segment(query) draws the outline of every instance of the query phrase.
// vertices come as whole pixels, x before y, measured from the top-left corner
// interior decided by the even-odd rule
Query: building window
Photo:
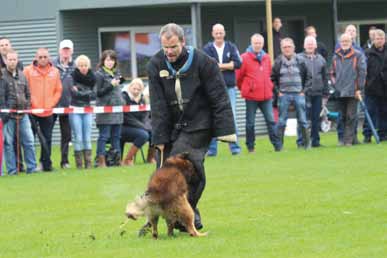
[[[143,78],[147,78],[146,69],[146,65],[152,56],[160,50],[161,46],[159,36],[159,31],[161,26],[150,27],[130,27],[108,28],[99,28],[99,42],[100,54],[107,49],[112,49],[117,52],[118,60],[118,66],[122,74],[126,79],[130,79],[138,77]],[[187,45],[192,45],[192,30],[190,25],[183,26],[185,32]]]

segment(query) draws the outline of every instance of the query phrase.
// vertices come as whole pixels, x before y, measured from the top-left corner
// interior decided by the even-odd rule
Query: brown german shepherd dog
[[[192,163],[188,159],[186,153],[170,157],[164,162],[163,166],[155,171],[149,180],[148,187],[145,193],[134,201],[128,204],[126,208],[126,216],[131,219],[135,220],[142,216],[146,216],[148,221],[142,229],[143,235],[147,227],[151,227],[153,238],[157,239],[158,235],[157,225],[159,216],[165,218],[168,229],[168,236],[173,236],[173,230],[176,223],[183,225],[191,236],[205,236],[208,234],[198,232],[194,225],[194,212],[187,199],[188,191],[187,181],[190,182],[195,175],[195,169]]]

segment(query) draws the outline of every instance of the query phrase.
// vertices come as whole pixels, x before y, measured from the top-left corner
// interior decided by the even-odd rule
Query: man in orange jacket
[[[38,108],[43,109],[50,109],[56,106],[62,94],[62,86],[58,69],[54,67],[51,63],[48,49],[44,48],[39,48],[37,51],[34,62],[23,70],[28,82],[31,95],[31,108],[34,109]],[[41,146],[41,151],[40,160],[43,171],[52,171],[51,150],[51,145],[52,131],[54,123],[52,111],[46,111],[42,113],[32,115],[32,121],[34,133],[38,133]]]

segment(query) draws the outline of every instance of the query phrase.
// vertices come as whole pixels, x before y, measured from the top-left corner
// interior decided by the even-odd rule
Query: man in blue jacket
[[[221,71],[225,82],[227,87],[227,90],[230,100],[234,117],[234,120],[236,116],[236,84],[235,69],[240,68],[241,64],[241,59],[237,47],[232,43],[228,41],[225,41],[225,35],[226,35],[224,27],[222,24],[215,24],[212,29],[212,36],[215,40],[206,44],[203,49],[205,53],[216,60]],[[207,156],[217,156],[217,141],[214,137],[210,144],[209,150]],[[237,155],[240,153],[241,149],[237,142],[235,143],[229,143],[230,148],[232,155]],[[235,120],[234,121],[236,127]]]

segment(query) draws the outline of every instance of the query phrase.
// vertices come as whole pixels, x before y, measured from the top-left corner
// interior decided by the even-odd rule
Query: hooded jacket
[[[251,47],[249,47],[246,52],[242,54],[242,58],[243,62],[241,68],[236,71],[237,83],[238,88],[241,92],[242,97],[248,100],[260,101],[264,101],[272,99],[273,95],[273,84],[270,78],[271,74],[271,63],[270,56],[262,50],[260,55],[258,55],[252,51]]]
[[[56,68],[50,63],[45,67],[38,67],[36,60],[30,65],[24,69],[24,73],[27,79],[29,85],[31,96],[31,108],[52,108],[56,106],[61,96],[62,92],[62,84],[60,78],[60,74],[57,68]],[[36,116],[45,117],[52,115],[52,111],[47,111],[47,112],[36,114]]]
[[[336,50],[332,60],[331,76],[331,80],[337,92],[338,97],[355,97],[355,91],[359,90],[363,91],[365,83],[367,66],[365,58],[365,55],[351,47],[348,51],[344,51],[340,48]]]

